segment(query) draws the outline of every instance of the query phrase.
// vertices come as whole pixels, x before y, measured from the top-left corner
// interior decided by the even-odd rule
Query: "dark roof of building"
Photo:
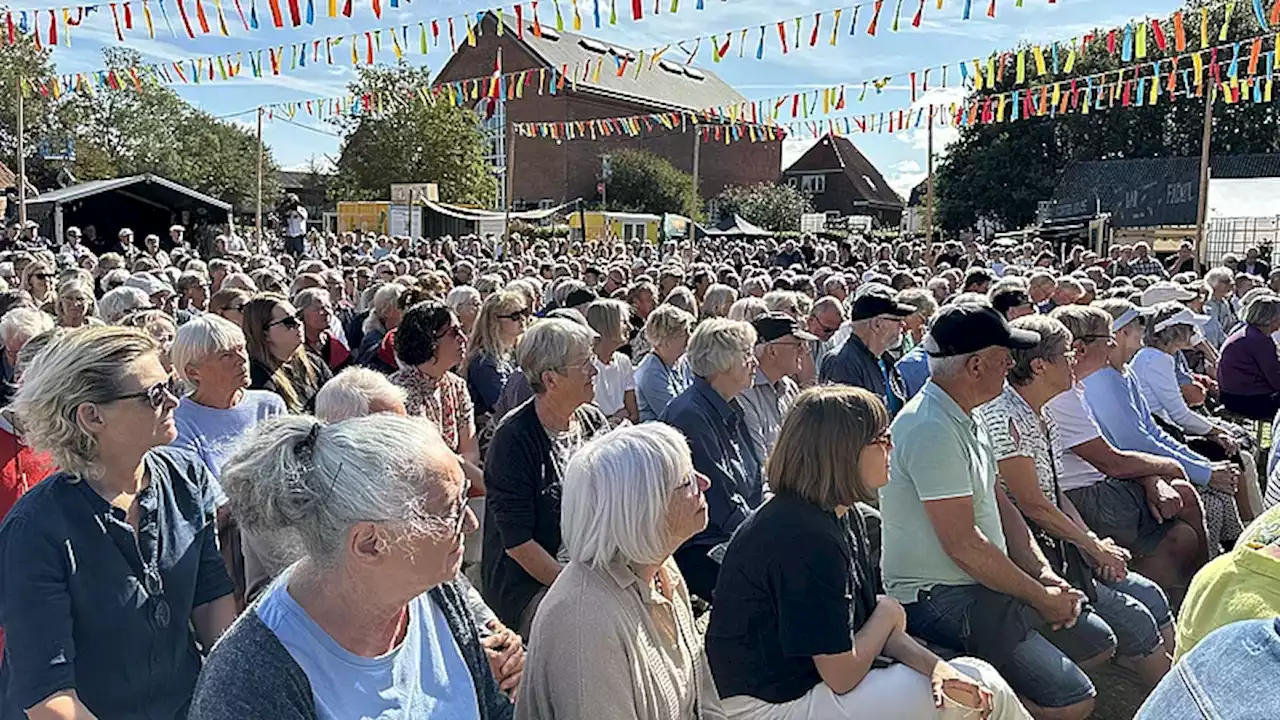
[[[1195,224],[1198,210],[1200,161],[1198,157],[1170,157],[1076,162],[1066,169],[1053,194],[1048,213],[1049,219],[1061,219],[1092,215],[1096,212],[1111,213],[1110,224],[1114,227],[1138,227]],[[1210,163],[1212,179],[1243,179],[1265,177],[1280,177],[1280,155],[1213,156]]]
[[[141,184],[143,188],[133,188],[136,193],[148,195],[151,200],[161,202],[168,206],[188,205],[194,202],[224,211],[230,211],[232,206],[225,202],[159,176],[150,173],[125,177],[90,181],[43,193],[27,201],[29,206],[64,203],[99,194]]]
[[[870,203],[902,209],[905,204],[878,170],[856,147],[847,137],[829,134],[822,138],[783,172],[784,176],[795,173],[842,172],[848,177],[860,199]]]
[[[578,82],[578,89],[664,109],[696,110],[747,102],[746,98],[709,70],[684,64],[676,59],[680,54],[678,48],[669,49],[656,66],[650,68],[648,55],[644,60],[646,68],[637,75],[635,70],[639,57],[639,51],[569,31],[560,32],[545,23],[541,25],[542,37],[534,36],[531,23],[526,22],[521,42],[537,61],[549,68],[577,68],[593,67],[603,57],[605,62],[597,80],[593,75]],[[503,20],[507,33],[515,34],[517,26],[510,14],[504,14]],[[617,74],[618,58],[628,57],[627,71],[621,76]]]
[[[302,171],[294,171],[280,170],[278,173],[278,179],[282,188],[289,189],[300,188],[305,186],[310,173]]]

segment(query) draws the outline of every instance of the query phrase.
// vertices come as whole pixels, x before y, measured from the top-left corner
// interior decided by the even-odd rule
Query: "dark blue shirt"
[[[73,482],[67,473],[55,473],[21,497],[0,527],[0,621],[7,634],[0,686],[4,694],[0,718],[25,718],[23,712],[56,692],[75,689],[82,703],[100,719],[184,719],[202,661],[189,620],[193,609],[232,592],[232,585],[216,546],[214,504],[209,469],[193,453],[162,446],[144,456],[151,482],[135,498],[141,513],[136,538],[123,510],[113,507],[84,482]]]
[[[879,396],[893,416],[903,406],[907,395],[902,377],[888,352],[877,358],[856,334],[852,334],[837,352],[827,355],[820,368],[819,377],[821,382],[850,385],[863,388]]]
[[[735,401],[729,403],[703,378],[695,377],[691,385],[670,402],[661,416],[662,421],[680,430],[690,445],[695,470],[710,478],[710,487],[707,491],[708,524],[706,529],[687,542],[689,546],[713,546],[728,540],[732,533],[763,500],[764,490],[762,471],[762,459],[757,456],[747,430],[742,411]]]

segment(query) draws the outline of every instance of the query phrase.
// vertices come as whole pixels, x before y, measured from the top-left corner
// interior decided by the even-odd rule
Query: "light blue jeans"
[[[1273,691],[1276,677],[1280,675],[1280,619],[1241,621],[1222,627],[1207,636],[1165,676],[1136,714],[1135,720],[1212,720],[1280,717],[1280,695]]]

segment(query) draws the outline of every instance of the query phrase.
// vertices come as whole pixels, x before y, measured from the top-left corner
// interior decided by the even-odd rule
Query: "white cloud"
[[[920,163],[914,160],[903,160],[892,166],[886,175],[886,179],[889,184],[904,200],[909,198],[912,189],[927,178],[927,173]]]

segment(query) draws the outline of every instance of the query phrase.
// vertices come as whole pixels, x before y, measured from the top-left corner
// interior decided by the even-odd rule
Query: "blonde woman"
[[[707,289],[702,303],[700,316],[704,318],[711,317],[726,317],[731,307],[738,299],[738,294],[736,290],[727,285],[717,283],[710,285]]]
[[[51,343],[26,370],[12,405],[31,447],[50,454],[60,471],[34,487],[15,504],[0,531],[0,584],[0,620],[6,630],[4,715],[37,718],[185,717],[201,667],[200,648],[209,649],[236,617],[232,586],[216,548],[213,486],[208,468],[197,457],[165,447],[175,439],[174,411],[178,403],[178,382],[161,365],[157,341],[136,329],[96,325],[71,331]]]
[[[53,282],[56,275],[52,265],[42,260],[36,259],[29,263],[22,269],[20,277],[21,283],[21,289],[26,290],[31,296],[36,306],[43,308],[55,299]]]
[[[519,291],[503,290],[490,294],[481,305],[469,340],[463,375],[466,380],[478,422],[483,424],[491,414],[507,380],[515,370],[514,351],[529,322],[531,315],[525,295]]]
[[[595,403],[610,420],[611,425],[616,425],[625,420],[634,423],[639,422],[634,371],[630,357],[618,351],[628,342],[630,326],[629,319],[630,307],[620,300],[596,300],[587,305],[584,314],[590,327],[598,336],[594,344],[593,362],[598,373],[594,381]]]
[[[171,317],[163,311],[154,309],[146,309],[133,312],[121,319],[120,325],[139,329],[145,332],[159,343],[160,349],[160,359],[166,370],[172,370],[170,355],[170,350],[176,337],[177,329],[176,325]]]
[[[99,322],[93,317],[96,311],[96,306],[91,284],[78,275],[58,284],[54,308],[58,326],[69,329]]]

